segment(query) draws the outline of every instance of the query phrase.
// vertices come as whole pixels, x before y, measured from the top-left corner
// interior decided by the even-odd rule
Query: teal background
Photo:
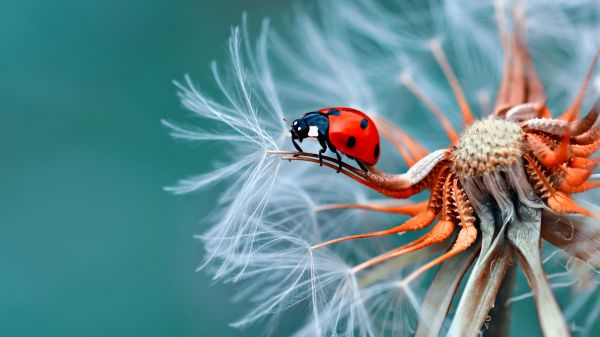
[[[231,26],[240,23],[243,10],[247,10],[251,21],[259,27],[261,18],[289,11],[290,3],[275,0],[261,1],[223,0],[218,1],[164,0],[129,1],[3,0],[0,12],[0,112],[0,336],[104,336],[257,336],[260,328],[238,331],[227,324],[239,317],[246,309],[229,301],[235,288],[213,284],[207,275],[194,272],[202,257],[201,245],[191,237],[205,228],[199,220],[212,206],[206,194],[176,197],[161,189],[187,175],[207,171],[217,155],[204,148],[174,141],[160,122],[161,118],[179,119],[186,114],[180,106],[172,80],[189,73],[208,90],[213,90],[209,66],[211,59],[223,59]]]
[[[178,198],[161,189],[188,175],[208,171],[220,155],[211,148],[173,141],[160,123],[161,118],[184,119],[187,113],[180,107],[172,81],[188,73],[208,92],[216,92],[208,66],[211,59],[223,60],[230,27],[240,23],[242,12],[247,10],[252,27],[259,27],[261,17],[271,16],[281,23],[289,14],[293,3],[275,0],[170,1],[166,0],[129,1],[3,0],[0,9],[0,263],[0,336],[55,337],[88,336],[119,337],[258,336],[264,331],[260,324],[242,331],[227,326],[249,308],[229,301],[236,287],[212,283],[208,275],[194,272],[203,257],[202,247],[191,235],[205,231],[201,218],[213,207],[212,196],[198,194]],[[512,331],[514,336],[540,335],[532,301],[517,302]]]

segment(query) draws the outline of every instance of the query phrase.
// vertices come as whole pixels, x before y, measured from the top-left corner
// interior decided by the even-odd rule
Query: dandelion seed
[[[299,11],[294,26],[299,33],[295,38],[274,34],[265,20],[256,47],[252,47],[245,29],[234,29],[229,46],[231,61],[225,78],[214,64],[212,69],[223,97],[220,102],[201,93],[188,77],[179,86],[183,106],[222,125],[217,134],[165,123],[176,137],[191,140],[217,140],[232,143],[232,163],[205,174],[187,179],[169,190],[184,193],[222,184],[214,226],[200,237],[208,254],[202,268],[211,271],[216,279],[245,284],[235,298],[251,302],[252,310],[232,326],[243,327],[300,305],[311,309],[311,314],[295,336],[477,336],[483,330],[505,325],[510,302],[533,298],[544,336],[568,336],[572,333],[589,334],[600,311],[595,270],[600,268],[599,205],[575,199],[574,195],[599,188],[596,153],[600,146],[600,102],[597,98],[598,20],[592,15],[580,17],[582,10],[599,11],[594,1],[464,2],[399,2],[393,6],[357,0],[348,2],[323,2],[320,17]],[[330,138],[331,120],[341,112],[357,117],[352,134],[341,132],[342,138]],[[532,289],[513,296],[511,291],[515,263],[523,269]],[[555,298],[555,292],[580,287],[582,292],[562,311]],[[431,112],[418,117],[426,129],[406,129],[406,115],[423,107]],[[366,137],[364,130],[378,130],[385,142]],[[555,259],[568,262],[558,273],[550,264]],[[342,161],[341,153],[354,158],[358,168]],[[306,138],[318,139],[315,145],[296,144]],[[399,162],[407,169],[403,174],[384,173],[398,170]],[[389,197],[391,201],[376,201],[375,193]],[[593,303],[591,312],[581,314],[586,303]],[[544,56],[556,50],[562,59]],[[544,241],[554,248],[542,252]],[[424,276],[437,268],[431,280]],[[331,149],[337,158],[325,155]],[[409,215],[404,222],[397,215]],[[351,107],[326,109],[322,106]]]

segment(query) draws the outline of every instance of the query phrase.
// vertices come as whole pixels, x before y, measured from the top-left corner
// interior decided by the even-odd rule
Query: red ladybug
[[[294,146],[298,151],[303,152],[296,140],[302,141],[306,138],[316,138],[322,147],[319,153],[319,161],[322,166],[322,156],[328,148],[335,153],[339,162],[338,172],[342,171],[342,161],[339,152],[356,160],[361,169],[368,171],[363,164],[374,165],[378,162],[380,150],[380,143],[378,131],[374,122],[364,113],[355,109],[343,107],[332,107],[306,113],[300,118],[292,122],[291,129],[292,141]]]

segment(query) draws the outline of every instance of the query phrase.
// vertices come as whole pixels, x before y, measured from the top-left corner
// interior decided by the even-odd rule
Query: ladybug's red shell
[[[327,115],[329,120],[328,137],[333,146],[346,155],[353,158],[358,159],[370,165],[375,165],[378,161],[380,150],[380,141],[378,131],[374,122],[364,113],[358,110],[344,107],[335,107],[318,110],[322,113]]]

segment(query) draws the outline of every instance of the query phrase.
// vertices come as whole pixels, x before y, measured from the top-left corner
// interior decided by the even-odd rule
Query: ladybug
[[[342,168],[342,161],[340,152],[356,161],[362,170],[367,171],[364,164],[373,165],[377,163],[380,152],[380,140],[376,125],[366,114],[356,109],[344,107],[332,107],[306,113],[292,122],[290,130],[294,147],[300,152],[304,152],[295,140],[302,142],[305,138],[316,138],[321,146],[319,153],[319,162],[322,167],[322,156],[328,148],[335,154],[339,163],[338,174]]]

